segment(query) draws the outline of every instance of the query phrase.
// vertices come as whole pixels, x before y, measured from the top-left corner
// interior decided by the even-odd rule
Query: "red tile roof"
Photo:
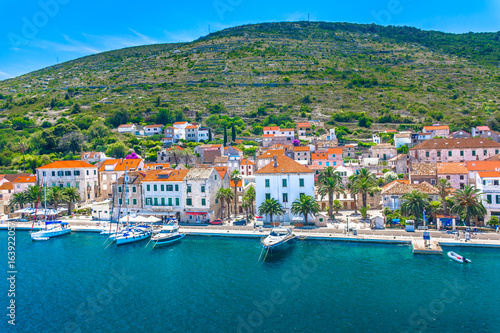
[[[35,183],[36,181],[36,176],[30,176],[26,177],[18,177],[15,181],[14,179],[14,183]]]
[[[499,178],[500,176],[500,172],[496,171],[479,171],[478,174],[480,178]]]
[[[294,147],[293,150],[297,152],[298,151],[310,151],[310,147],[308,146],[296,146],[298,147]]]
[[[58,161],[47,164],[36,169],[53,169],[72,168],[95,168],[97,167],[93,165],[83,161],[75,160],[72,160],[68,161]]]
[[[469,161],[471,162],[466,162],[466,166],[469,172],[470,171],[496,171],[500,170],[500,161]]]
[[[437,163],[437,173],[440,174],[467,174],[468,172],[464,162],[450,162],[448,163]]]
[[[136,170],[139,166],[139,165],[142,161],[142,159],[108,159],[110,160],[105,160],[102,164],[99,170],[100,172],[107,171],[111,171],[106,169],[105,166],[114,165],[114,169],[112,171],[126,171],[124,170],[132,171]]]
[[[425,126],[424,129],[426,131],[443,130],[449,130],[449,126],[445,125],[441,125],[443,126]]]
[[[143,182],[162,182],[177,181],[175,182],[183,181],[189,170],[185,169],[187,170],[155,170],[148,172],[146,176],[142,181]]]
[[[280,129],[280,127],[265,127],[264,126],[263,131],[279,131]]]
[[[483,138],[459,138],[457,139],[430,139],[423,142],[411,148],[410,150],[429,149],[450,149],[479,148],[500,148],[500,143],[495,142],[491,140]]]
[[[223,178],[224,178],[227,173],[227,169],[229,168],[225,167],[222,167],[214,166],[216,167],[212,167],[218,172],[222,179]]]
[[[256,174],[265,174],[288,173],[311,173],[315,172],[305,166],[300,164],[286,156],[282,155],[277,158],[277,167],[274,167],[274,161],[272,161],[268,164],[257,171],[256,170]]]
[[[153,125],[148,125],[144,127],[146,128],[160,128],[164,126],[160,124],[151,124]]]
[[[247,159],[242,159],[240,163],[240,165],[255,165],[255,163]]]
[[[273,158],[274,155],[281,156],[284,154],[284,149],[273,150],[271,149],[264,152],[260,155],[256,157],[258,159]]]
[[[299,127],[312,127],[312,125],[310,123],[306,122],[304,123],[297,123],[296,126]]]

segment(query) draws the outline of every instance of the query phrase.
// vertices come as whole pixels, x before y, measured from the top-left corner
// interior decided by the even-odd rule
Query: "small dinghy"
[[[456,261],[460,263],[471,263],[471,260],[454,252],[450,251],[449,253],[448,251],[448,255],[451,259]]]
[[[32,240],[35,241],[44,241],[49,240],[49,237],[32,237]]]

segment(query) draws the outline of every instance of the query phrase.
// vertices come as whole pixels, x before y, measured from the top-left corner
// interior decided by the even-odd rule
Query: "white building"
[[[184,183],[183,192],[185,200],[184,203],[184,209],[181,213],[181,221],[192,223],[200,223],[207,222],[214,219],[218,215],[220,204],[216,198],[217,192],[222,184],[222,180],[218,171],[214,168],[194,168],[189,170],[184,179]]]
[[[267,199],[276,199],[283,207],[285,213],[281,216],[273,216],[273,222],[292,222],[294,217],[299,217],[291,214],[291,206],[294,201],[299,198],[301,194],[315,196],[314,171],[311,170],[286,156],[283,155],[278,157],[274,157],[272,162],[258,170],[255,174],[256,190],[256,204],[258,209],[263,202]],[[265,216],[264,221],[270,222],[269,216]],[[314,218],[310,216],[309,221],[313,222]]]
[[[137,128],[135,124],[123,124],[118,127],[118,132],[121,133],[130,133],[135,134]]]
[[[158,135],[162,134],[163,129],[163,125],[159,124],[154,124],[152,125],[148,125],[144,127],[144,134],[148,136],[154,135]]]
[[[486,214],[485,219],[486,223],[492,216],[496,216],[500,218],[500,171],[478,171],[476,179],[476,188],[480,190],[483,194],[483,204],[487,211],[487,216]]]
[[[96,200],[99,196],[100,191],[99,186],[98,168],[95,166],[83,161],[56,161],[43,166],[37,169],[37,183],[40,185],[47,184],[47,187],[52,187],[56,186],[63,187],[73,187],[78,188],[81,200],[87,202]]]

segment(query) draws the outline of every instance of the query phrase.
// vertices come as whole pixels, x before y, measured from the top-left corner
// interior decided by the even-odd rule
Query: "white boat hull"
[[[262,247],[267,251],[270,253],[274,253],[284,251],[288,249],[292,246],[295,241],[295,236],[291,236],[284,239],[276,243],[272,243],[266,242],[265,238],[261,243]]]
[[[155,246],[158,246],[170,244],[181,240],[181,239],[185,237],[185,234],[183,233],[179,233],[179,234],[167,237],[155,239],[151,239],[155,242]]]
[[[43,230],[36,232],[32,233],[31,236],[32,240],[37,240],[45,238],[50,238],[60,236],[71,232],[71,228],[54,228],[52,229],[47,230]]]
[[[135,242],[143,240],[148,238],[151,236],[151,232],[147,232],[145,233],[131,233],[127,235],[123,235],[116,237],[116,243],[117,245],[121,245]]]
[[[462,263],[471,263],[471,260],[466,258],[465,257],[458,254],[454,252],[450,251],[449,253],[448,251],[448,257],[457,262]]]

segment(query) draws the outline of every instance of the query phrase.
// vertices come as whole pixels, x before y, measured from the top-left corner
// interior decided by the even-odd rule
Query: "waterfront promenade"
[[[352,233],[346,233],[345,223],[339,223],[337,224],[330,224],[326,227],[316,228],[292,228],[294,233],[302,240],[316,240],[362,242],[375,243],[411,244],[412,239],[422,239],[423,235],[423,231],[407,232],[401,229],[391,229],[373,230],[368,228],[364,228],[362,224],[349,223],[349,227],[356,227],[357,236]],[[181,230],[187,234],[193,236],[229,237],[260,238],[268,235],[271,229],[266,227],[261,229],[250,226],[240,226],[224,225],[220,226],[204,225],[191,225],[181,224]],[[432,240],[444,246],[466,246],[489,247],[500,247],[500,234],[492,232],[479,232],[466,242],[462,232],[459,238],[453,234],[449,234],[445,231],[429,230]],[[88,219],[69,219],[64,221],[69,223],[73,232],[99,232],[110,229],[109,222],[102,221],[100,222]],[[14,224],[17,230],[31,230],[31,222],[15,222]],[[0,225],[0,230],[8,228],[5,222]],[[116,224],[112,224],[112,230],[116,230]],[[36,225],[34,229],[38,229],[41,227]]]

